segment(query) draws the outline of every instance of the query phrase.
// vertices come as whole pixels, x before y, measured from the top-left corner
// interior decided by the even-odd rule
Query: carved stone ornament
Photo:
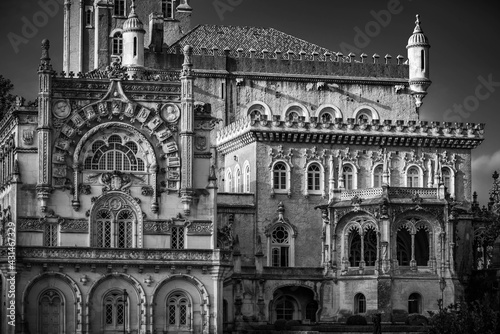
[[[101,174],[100,181],[104,186],[103,192],[112,191],[120,191],[127,192],[132,184],[132,179],[130,175],[117,171],[110,173],[105,173]]]
[[[114,57],[110,65],[106,67],[106,73],[109,79],[116,79],[120,80],[124,78],[126,74],[126,67],[121,66],[121,59],[118,57]]]
[[[24,131],[23,129],[23,133],[22,140],[23,138],[23,143],[28,146],[33,145],[34,139],[34,130],[29,129],[25,129]]]
[[[195,138],[195,146],[196,150],[201,151],[205,151],[207,148],[207,139],[206,137],[201,135],[197,135]]]
[[[169,103],[162,106],[160,114],[165,121],[171,123],[175,122],[179,119],[180,115],[180,111],[179,107],[175,104],[171,103]]]
[[[279,160],[285,160],[289,165],[291,169],[292,167],[292,161],[293,153],[292,148],[290,148],[288,153],[285,153],[282,145],[279,145],[276,153],[275,154],[273,147],[269,148],[269,155],[272,159],[271,163],[269,164],[269,168],[271,168],[274,161]]]
[[[71,111],[71,106],[68,100],[58,100],[53,103],[52,110],[53,115],[57,118],[61,119],[65,119],[70,115]]]

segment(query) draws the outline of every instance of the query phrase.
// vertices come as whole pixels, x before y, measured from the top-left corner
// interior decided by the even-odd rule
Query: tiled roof
[[[277,50],[284,54],[290,50],[297,55],[302,51],[309,55],[316,51],[320,55],[327,53],[334,54],[334,52],[327,49],[293,36],[287,34],[272,28],[237,26],[203,25],[199,25],[192,30],[176,42],[169,48],[169,52],[175,52],[174,49],[182,49],[186,45],[192,45],[194,54],[202,54],[202,47],[210,51],[216,47],[220,52],[227,48],[231,50],[231,55],[237,55],[237,49],[241,48],[245,54],[248,54],[249,50],[254,49],[258,54],[263,50],[273,53]]]

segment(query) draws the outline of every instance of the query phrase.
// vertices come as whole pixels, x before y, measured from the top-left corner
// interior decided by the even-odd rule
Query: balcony
[[[439,199],[438,195],[439,193],[437,188],[421,188],[399,187],[391,187],[387,187],[387,192],[386,196],[389,198],[412,198],[417,197],[424,199]],[[378,198],[383,197],[384,193],[384,188],[368,188],[364,189],[342,190],[340,196],[341,201],[347,201],[357,196],[359,198],[363,200]]]
[[[134,264],[163,264],[167,263],[172,264],[207,265],[231,264],[231,252],[217,249],[213,250],[184,250],[162,249],[125,249],[107,248],[51,247],[17,247],[17,262],[59,262],[84,263],[104,263],[108,264],[112,261],[113,263]]]

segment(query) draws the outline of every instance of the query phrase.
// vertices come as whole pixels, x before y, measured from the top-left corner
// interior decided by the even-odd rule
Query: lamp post
[[[441,310],[444,306],[444,290],[446,286],[446,283],[444,277],[441,277],[439,283],[440,288],[441,292]]]
[[[128,293],[127,293],[126,289],[123,289],[123,300],[124,298],[123,305],[123,334],[126,334],[126,313]]]

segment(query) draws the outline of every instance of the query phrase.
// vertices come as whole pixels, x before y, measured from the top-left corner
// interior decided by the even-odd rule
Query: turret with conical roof
[[[136,69],[144,67],[144,38],[145,32],[143,24],[140,20],[135,10],[136,7],[135,0],[133,0],[131,6],[131,10],[127,20],[123,23],[123,42],[124,44],[122,64],[130,68],[136,67]]]
[[[407,47],[408,52],[409,72],[409,82],[411,91],[415,98],[416,102],[417,108],[421,106],[422,100],[427,93],[427,90],[431,83],[429,76],[429,51],[430,45],[427,38],[421,29],[419,15],[416,15],[415,29],[409,39]]]

